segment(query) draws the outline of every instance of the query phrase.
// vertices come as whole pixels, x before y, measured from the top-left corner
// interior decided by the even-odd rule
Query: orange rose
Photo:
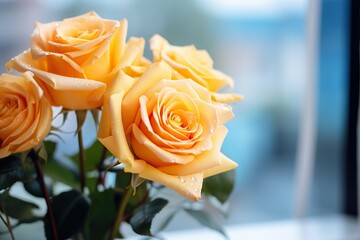
[[[154,35],[150,40],[150,47],[153,52],[155,62],[164,61],[170,65],[173,70],[173,79],[180,79],[189,78],[208,89],[212,92],[212,98],[217,101],[222,102],[232,102],[239,101],[243,97],[235,94],[220,94],[215,92],[226,85],[233,87],[233,79],[221,72],[213,68],[213,62],[206,50],[197,50],[194,45],[186,46],[173,46],[168,43],[169,42],[159,35]]]
[[[39,144],[50,131],[52,118],[52,109],[50,104],[42,93],[42,91],[33,78],[31,73],[26,72],[19,76],[15,76],[7,74],[2,74],[0,77],[0,159],[14,153],[24,151],[29,149]]]
[[[167,80],[172,78],[172,69],[165,63],[161,62],[151,65],[145,73],[136,81],[124,73],[113,85],[105,98],[104,109],[99,127],[98,138],[124,165],[125,171],[139,174],[140,177],[154,181],[173,189],[191,200],[196,200],[200,199],[203,178],[235,168],[237,165],[220,152],[221,145],[228,130],[222,125],[233,117],[231,107],[225,104],[214,102],[211,98],[211,94],[209,90],[189,79],[175,80]]]
[[[45,94],[53,105],[59,105],[69,109],[91,109],[96,108],[102,105],[103,97],[107,85],[110,84],[120,69],[130,66],[139,67],[149,64],[147,60],[143,58],[144,39],[131,38],[126,45],[127,20],[122,20],[121,22],[113,20],[103,19],[93,12],[92,12],[73,18],[66,19],[60,22],[54,22],[43,24],[37,23],[34,31],[31,37],[31,48],[8,62],[6,66],[8,70],[13,69],[21,72],[30,71],[35,74],[35,79],[43,89]]]

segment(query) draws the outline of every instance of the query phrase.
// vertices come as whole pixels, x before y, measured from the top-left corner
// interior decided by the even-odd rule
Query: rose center
[[[80,44],[98,38],[103,32],[103,26],[102,22],[95,18],[87,18],[77,21],[79,22],[64,21],[57,27],[56,32],[56,38],[61,42]]]
[[[180,116],[179,115],[175,115],[171,117],[171,119],[173,122],[174,123],[179,126],[182,126],[182,120]]]
[[[6,116],[10,114],[8,113],[14,112],[12,111],[18,107],[18,102],[11,99],[5,98],[6,99],[2,99],[0,103],[0,115],[1,117],[5,117]]]

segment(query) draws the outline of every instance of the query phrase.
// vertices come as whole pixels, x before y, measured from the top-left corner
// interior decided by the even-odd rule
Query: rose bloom
[[[31,73],[27,72],[19,76],[15,76],[7,74],[2,74],[0,77],[0,159],[13,153],[20,152],[30,149],[40,143],[50,131],[52,118],[52,109],[50,104],[43,94],[42,90],[35,81]]]
[[[189,78],[208,89],[212,92],[212,99],[219,102],[235,102],[241,100],[242,96],[234,94],[217,93],[218,90],[227,85],[233,88],[233,79],[221,72],[213,68],[213,62],[206,50],[198,50],[194,45],[184,46],[174,46],[169,44],[169,42],[159,35],[154,35],[150,40],[150,47],[153,52],[155,62],[164,61],[172,68],[173,72],[172,79],[180,79]]]
[[[112,82],[119,70],[126,67],[129,72],[139,72],[144,66],[149,64],[149,61],[143,58],[144,40],[140,39],[132,38],[126,44],[127,20],[120,21],[103,19],[93,12],[89,13],[76,17],[66,19],[60,22],[41,23],[37,23],[31,37],[31,48],[9,61],[6,66],[7,70],[14,69],[21,72],[30,71],[35,74],[35,78],[52,104],[56,106],[62,106],[68,109],[92,109],[101,106],[103,101],[103,95],[107,86]]]
[[[233,117],[231,107],[225,104],[214,102],[211,98],[209,90],[189,79],[177,80],[167,80],[172,78],[172,69],[164,62],[152,64],[139,79],[135,80],[124,74],[116,81],[107,94],[105,99],[103,112],[99,127],[98,138],[124,165],[125,171],[138,174],[143,178],[160,183],[178,192],[184,196],[194,201],[200,199],[203,178],[235,168],[237,164],[220,152],[221,145],[228,130],[222,125]]]

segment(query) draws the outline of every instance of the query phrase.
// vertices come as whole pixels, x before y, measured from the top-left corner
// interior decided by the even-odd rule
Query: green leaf
[[[152,201],[145,204],[138,208],[134,213],[134,214],[130,220],[130,224],[135,233],[142,235],[152,236],[150,230],[153,218],[154,218],[156,214],[160,212],[166,205],[168,202],[167,200],[159,198],[157,198]]]
[[[15,155],[11,155],[7,157],[0,160],[0,190],[10,187],[16,182],[19,181],[26,181],[31,180],[34,170],[32,162],[25,158],[22,162],[19,156]]]
[[[171,211],[169,212],[168,212],[166,216],[158,222],[157,227],[154,231],[154,234],[160,233],[162,231],[166,228],[178,211]]]
[[[34,178],[32,181],[23,182],[24,187],[27,192],[34,196],[42,198],[43,197],[43,193],[40,186],[39,182],[37,181],[35,177]],[[44,179],[45,185],[49,194],[49,196],[52,196],[53,194],[53,184],[52,180],[48,177],[44,177]]]
[[[228,237],[224,231],[221,225],[212,218],[208,213],[203,210],[200,210],[184,209],[187,213],[195,219],[201,224],[220,233],[227,239],[228,239]]]
[[[132,177],[132,175],[131,173],[127,173],[122,170],[122,171],[117,172],[116,174],[115,187],[118,188],[123,189],[123,190],[128,187]]]
[[[57,143],[52,141],[44,141],[44,146],[47,152],[48,158],[51,159],[49,158],[54,158],[55,150],[56,152]]]
[[[86,185],[90,192],[91,193],[97,191],[97,187],[98,177],[87,177],[86,180]]]
[[[50,177],[56,182],[61,182],[65,184],[74,188],[77,188],[79,185],[79,172],[77,168],[71,160],[65,159],[61,159],[64,160],[60,162],[60,160],[50,158],[48,162],[43,166],[44,172],[45,175]]]
[[[203,192],[206,194],[211,195],[215,197],[222,203],[226,202],[226,201],[229,197],[234,187],[235,175],[235,171],[234,170],[215,175],[205,179],[203,185]]]
[[[82,195],[79,191],[75,190],[69,190],[71,191],[64,192],[54,197],[52,200],[53,211],[59,237],[59,239],[66,239],[71,237],[79,231],[83,225],[90,208],[90,203],[89,199]],[[49,221],[48,212],[44,219],[45,232],[47,239],[52,239],[50,221]]]
[[[97,169],[97,166],[101,158],[102,151],[103,149],[103,145],[97,140],[95,140],[93,144],[88,148],[85,151],[86,158],[85,169],[86,172],[92,171]],[[76,154],[69,157],[77,164],[75,165],[79,165],[79,154]]]
[[[85,229],[85,239],[93,240],[102,239],[109,239],[111,229],[116,217],[116,207],[114,189],[108,189],[102,192],[93,192],[90,194],[91,204],[90,212],[87,218],[84,229]]]
[[[0,211],[7,215],[11,217],[19,220],[24,221],[31,219],[36,218],[36,215],[33,214],[33,210],[40,208],[35,204],[24,200],[11,196],[8,191],[6,191],[1,194],[0,195]]]
[[[132,196],[130,198],[127,205],[125,213],[129,213],[135,208],[139,205],[148,201],[149,197],[148,196],[148,189],[145,181],[143,183],[139,185],[136,189],[136,192],[134,191]]]

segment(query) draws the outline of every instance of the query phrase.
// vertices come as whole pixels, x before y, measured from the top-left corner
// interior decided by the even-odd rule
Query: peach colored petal
[[[204,174],[204,178],[208,177],[228,171],[233,169],[237,167],[238,165],[237,163],[233,161],[223,154],[221,154],[221,165],[216,166],[207,170],[205,170]]]
[[[216,103],[216,102],[212,105],[216,108],[218,116],[219,122],[220,125],[224,124],[230,120],[234,117],[234,115],[232,111],[232,107],[229,105],[222,103]]]
[[[83,70],[75,63],[75,67],[67,64],[61,60],[61,56],[60,58],[51,54],[46,57],[48,60],[52,58],[54,64],[50,65],[43,59],[38,61],[33,59],[30,53],[30,49],[25,51],[21,54],[13,58],[6,63],[6,68],[8,72],[11,68],[21,72],[28,71],[35,68],[41,70],[48,72],[60,72],[62,76],[69,76],[81,78],[84,77]],[[56,61],[58,60],[63,64],[57,64]]]
[[[132,131],[131,140],[132,146],[137,156],[142,159],[156,166],[165,166],[171,164],[186,164],[194,160],[194,155],[185,155],[173,154],[160,148],[147,138],[134,123],[132,126]]]
[[[162,172],[173,175],[179,174],[180,175],[185,175],[192,174],[197,172],[201,172],[219,165],[222,164],[222,155],[220,151],[222,143],[227,133],[227,129],[223,126],[219,126],[211,137],[212,142],[214,147],[209,150],[204,152],[196,157],[195,160],[185,165],[178,165],[161,167],[157,168]]]
[[[144,170],[139,173],[140,177],[159,183],[174,190],[183,196],[193,201],[198,201],[201,197],[201,192],[203,180],[203,172],[200,172],[192,174],[180,176],[178,175],[170,175],[163,172],[155,168],[148,164],[147,163]]]
[[[97,135],[98,139],[102,142],[104,146],[106,146],[113,155],[118,156],[119,154],[117,153],[116,146],[111,144],[113,137],[111,131],[111,126],[108,103],[109,97],[113,94],[123,92],[127,92],[130,87],[135,83],[135,79],[128,76],[120,70],[112,84],[107,90],[104,96],[103,108]],[[121,108],[121,103],[118,103],[120,106]]]
[[[161,56],[163,61],[164,61],[169,64],[172,68],[180,74],[180,78],[189,78],[193,80],[197,83],[209,89],[209,83],[195,73],[192,69],[187,66],[181,65],[183,64],[178,63],[172,59],[167,55],[164,52]]]
[[[114,66],[116,66],[120,63],[121,59],[121,58],[124,54],[126,43],[126,38],[128,26],[128,23],[126,19],[124,19],[120,21],[120,25],[118,29],[116,30],[114,34],[113,39],[111,42],[111,50],[113,54],[112,55],[112,61],[114,64]]]
[[[106,83],[108,85],[112,83],[107,81],[113,80],[111,79],[106,78],[106,75],[112,72],[111,53],[110,49],[107,45],[103,45],[105,49],[101,49],[101,51],[104,50],[101,55],[97,56],[95,55],[91,55],[81,67],[83,69],[85,76],[86,79],[95,79],[102,82]]]
[[[218,93],[212,92],[212,99],[217,102],[221,102],[226,103],[236,102],[244,99],[245,98],[241,95],[236,94],[222,93]]]
[[[147,107],[149,106],[147,97],[143,95],[140,98],[140,110],[142,123],[139,124],[139,127],[144,134],[153,142],[157,145],[162,147],[168,151],[173,152],[179,148],[185,150],[191,148],[194,144],[193,140],[182,140],[174,138],[170,140],[169,139],[172,135],[162,129],[157,125],[153,126],[148,117],[149,115]],[[152,98],[152,102],[154,102],[157,100],[154,98]],[[183,153],[194,153],[192,152],[185,152]],[[154,104],[149,105],[155,105]]]
[[[179,74],[173,74],[174,79],[190,78],[199,84],[205,87],[211,91],[216,91],[226,85],[233,87],[233,79],[213,68],[213,62],[207,51],[196,49],[193,45],[185,46],[171,46],[165,39],[158,35],[154,35],[150,40],[150,47],[153,52],[154,57],[154,61],[165,61]]]
[[[109,112],[111,125],[111,129],[114,143],[118,152],[115,156],[127,167],[131,166],[134,161],[134,157],[128,145],[122,122],[121,103],[124,96],[124,91],[119,92],[121,93],[116,93],[112,95],[109,99]]]
[[[127,66],[131,66],[132,64],[137,62],[141,62],[145,44],[145,40],[142,38],[130,38],[130,39],[126,46],[125,51],[121,60],[119,63],[118,68],[121,69]]]
[[[60,22],[56,22],[44,24],[37,22],[35,24],[35,28],[32,34],[31,35],[31,42],[30,40],[31,48],[31,54],[35,60],[39,60],[41,58],[45,55],[46,55],[46,51],[43,50],[45,49],[49,49],[49,46],[48,41],[53,37],[56,25]]]
[[[104,83],[96,81],[80,78],[67,77],[43,71],[33,67],[25,62],[21,55],[7,63],[6,68],[9,69],[13,68],[19,71],[29,71],[33,72],[39,81],[46,85],[45,93],[53,105],[60,105],[69,109],[83,109],[96,108],[102,105],[102,100],[106,87]]]
[[[162,50],[168,46],[170,46],[169,45],[168,41],[159,35],[157,34],[154,35],[154,36],[150,38],[149,42],[150,44],[150,48],[153,53],[154,61],[157,62],[161,60],[161,54]]]
[[[192,81],[188,81],[192,79],[184,79],[173,81],[174,80],[169,80],[169,78],[164,78],[164,79],[160,81],[155,86],[155,84],[143,94],[149,97],[153,96],[156,92],[160,92],[164,87],[171,88],[173,88],[180,92],[184,92],[186,93],[194,99],[200,99],[206,102],[211,103],[211,94],[207,89],[200,85]],[[166,63],[161,62],[159,62],[164,64],[168,66]]]
[[[167,79],[171,78],[171,70],[166,63],[157,63],[150,66],[147,71],[145,71],[141,78],[137,80],[130,90],[126,94],[122,103],[123,113],[127,113],[123,118],[125,130],[133,123],[136,116],[137,111],[139,108],[139,102],[138,100],[141,95],[155,84],[163,79]]]
[[[0,108],[2,108],[6,101],[12,101],[11,99],[17,99],[16,109],[11,109],[3,114],[0,114],[0,123],[1,125],[7,122],[7,119],[14,119],[8,125],[0,128],[0,158],[7,156],[13,153],[24,151],[29,149],[40,143],[50,131],[52,119],[52,111],[51,106],[47,99],[44,97],[43,93],[33,78],[33,74],[26,72],[19,76],[14,76],[7,74],[0,75],[0,92],[5,93],[0,96]],[[15,98],[11,98],[11,94],[16,97]],[[1,100],[4,99],[6,98],[5,102]]]

